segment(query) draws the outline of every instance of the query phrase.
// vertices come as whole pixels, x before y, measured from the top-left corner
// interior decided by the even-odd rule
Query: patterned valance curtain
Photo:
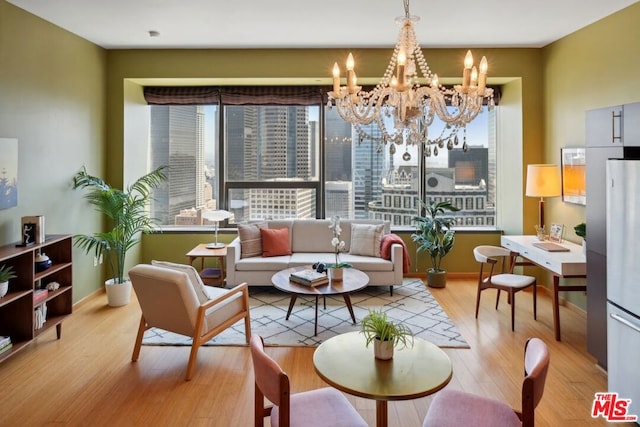
[[[316,86],[232,86],[227,87],[220,87],[222,104],[227,105],[292,105],[305,106],[318,105],[322,103],[323,88]]]
[[[204,105],[219,104],[220,93],[219,88],[210,86],[182,87],[174,87],[146,86],[143,91],[145,100],[151,105]]]
[[[198,86],[194,87],[184,86],[175,87],[147,86],[144,90],[144,97],[148,104],[153,105],[201,105],[206,104],[243,105],[296,105],[305,106],[326,104],[327,100],[326,94],[332,88],[328,86],[223,86],[219,87],[209,86]],[[494,89],[494,101],[497,106],[501,96],[501,86],[488,86]],[[366,86],[363,90],[372,90],[373,86]]]
[[[144,97],[149,105],[192,105],[213,104],[236,105],[297,105],[302,106],[321,105],[323,93],[328,89],[317,86],[232,86],[214,87],[210,86],[184,87],[171,87],[149,86],[144,88]]]

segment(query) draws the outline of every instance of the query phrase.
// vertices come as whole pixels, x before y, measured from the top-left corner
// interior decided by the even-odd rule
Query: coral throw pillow
[[[269,229],[262,228],[260,231],[262,239],[263,257],[269,257],[287,255],[291,255],[291,246],[289,234],[289,228]]]

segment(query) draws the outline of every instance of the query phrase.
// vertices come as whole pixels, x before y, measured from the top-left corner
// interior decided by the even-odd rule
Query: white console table
[[[582,246],[566,241],[556,243],[570,250],[567,252],[550,252],[533,246],[533,243],[539,242],[536,236],[530,235],[523,235],[521,236],[501,236],[501,245],[506,248],[519,253],[521,257],[542,268],[550,272],[553,277],[553,317],[555,337],[557,341],[561,341],[559,311],[559,291],[586,291],[586,285],[560,285],[559,280],[561,277],[566,278],[586,278],[586,258],[582,251]]]

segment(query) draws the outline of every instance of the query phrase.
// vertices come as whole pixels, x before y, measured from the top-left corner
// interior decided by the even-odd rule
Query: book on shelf
[[[312,269],[306,269],[291,273],[290,277],[290,281],[300,284],[311,286],[316,286],[329,283],[329,280],[326,274],[320,273]]]
[[[7,344],[0,346],[0,354],[1,354],[5,352],[10,351],[12,348],[12,342],[8,342]]]
[[[11,344],[11,338],[8,336],[0,336],[0,348],[1,348],[8,344]]]
[[[33,300],[34,304],[37,304],[43,301],[45,301],[48,295],[48,290],[46,289],[36,289],[34,292],[33,296]]]

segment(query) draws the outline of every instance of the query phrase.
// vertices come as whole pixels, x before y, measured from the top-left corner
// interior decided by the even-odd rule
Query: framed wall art
[[[586,165],[585,158],[585,148],[561,148],[561,155],[562,191],[562,200],[565,202],[583,205],[586,205],[586,178],[585,169]]]
[[[17,206],[18,190],[18,140],[13,138],[0,138],[0,209],[5,209]]]

